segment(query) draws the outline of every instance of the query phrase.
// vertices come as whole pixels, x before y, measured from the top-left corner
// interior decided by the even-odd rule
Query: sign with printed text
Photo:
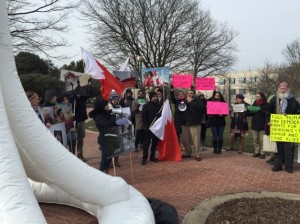
[[[215,84],[215,78],[213,77],[211,78],[196,78],[196,90],[214,90],[216,89]]]
[[[207,104],[207,114],[214,114],[225,115],[229,114],[228,104],[225,102],[216,102],[208,101]]]
[[[275,114],[271,114],[270,136],[271,140],[271,141],[282,142],[289,142],[300,143],[300,115],[289,115]]]
[[[176,88],[191,88],[191,86],[193,83],[193,75],[187,75],[173,74],[172,77],[172,83],[175,89]]]

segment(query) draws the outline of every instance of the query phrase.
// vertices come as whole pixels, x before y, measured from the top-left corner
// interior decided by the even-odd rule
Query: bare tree
[[[286,60],[289,65],[296,65],[300,66],[300,43],[299,39],[297,39],[292,42],[293,43],[287,44],[286,48],[282,50],[282,54],[284,55]]]
[[[269,96],[275,93],[277,88],[278,84],[279,69],[278,66],[272,64],[267,60],[266,60],[263,67],[258,69],[257,80],[252,82],[252,81],[247,82],[247,86],[250,92],[254,94],[257,92],[262,92]]]
[[[110,65],[116,66],[127,57],[131,58],[131,64],[134,69],[139,70],[141,65],[136,56],[143,56],[144,60],[142,62],[145,67],[157,67],[168,66],[172,69],[183,70],[193,70],[195,63],[197,72],[209,69],[212,71],[214,66],[218,66],[217,70],[225,66],[219,66],[217,62],[224,63],[221,59],[230,54],[233,46],[227,47],[236,35],[228,30],[226,26],[219,28],[214,20],[205,18],[209,13],[200,9],[199,1],[195,0],[172,0],[168,1],[160,0],[117,0],[113,1],[107,0],[83,0],[84,6],[82,13],[89,26],[95,54]],[[193,60],[195,52],[197,55],[197,61]],[[204,46],[202,46],[202,41],[206,41]],[[232,64],[233,60],[226,64]],[[198,38],[198,34],[203,36]]]
[[[68,14],[72,8],[77,7],[78,3],[69,3],[64,0],[46,0],[42,1],[28,0],[7,0],[7,7],[10,31],[15,51],[18,52],[23,51],[32,52],[42,52],[47,56],[54,57],[49,52],[50,50],[67,45],[65,40],[60,34],[68,31],[68,25],[66,22]]]
[[[209,12],[201,10],[199,14],[198,18],[196,18],[194,30],[189,35],[188,42],[189,57],[189,61],[188,66],[193,65],[193,73],[195,78],[200,73],[201,76],[206,76],[212,73],[224,73],[229,68],[236,62],[236,58],[234,55],[237,49],[234,40],[234,38],[239,34],[233,30],[228,28],[227,24],[220,24],[213,20]]]

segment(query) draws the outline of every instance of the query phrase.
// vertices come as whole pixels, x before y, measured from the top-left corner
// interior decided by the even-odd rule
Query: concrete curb
[[[268,197],[273,198],[279,198],[291,200],[300,200],[300,195],[298,194],[289,193],[273,192],[267,192],[264,191],[260,192],[246,192],[231,194],[220,196],[215,197],[204,201],[199,204],[199,205],[194,207],[186,216],[183,221],[183,224],[205,224],[206,220],[209,215],[213,210],[214,207],[232,199],[247,198],[264,198]]]

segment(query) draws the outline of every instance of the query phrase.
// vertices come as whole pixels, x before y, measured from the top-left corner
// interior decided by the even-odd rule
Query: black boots
[[[213,140],[212,143],[213,141],[214,154],[221,154],[223,144],[223,140]]]
[[[218,148],[217,153],[220,154],[221,154],[222,150],[223,142],[223,140],[219,140],[218,143]]]
[[[218,153],[218,141],[216,140],[214,140],[212,141],[214,150],[213,153],[216,154]]]

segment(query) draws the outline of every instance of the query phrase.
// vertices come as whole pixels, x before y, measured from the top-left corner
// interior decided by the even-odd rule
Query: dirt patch
[[[300,201],[294,200],[290,200],[279,198],[271,198],[268,197],[264,198],[242,198],[230,200],[223,203],[213,208],[213,212],[209,215],[206,221],[206,224],[249,224],[258,223],[262,224],[277,223],[285,223],[294,224],[299,223],[300,217]]]

